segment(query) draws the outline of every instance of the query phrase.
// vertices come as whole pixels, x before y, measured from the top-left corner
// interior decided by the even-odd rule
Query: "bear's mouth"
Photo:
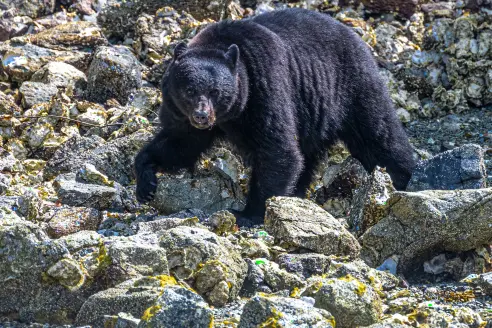
[[[213,122],[209,122],[204,124],[202,124],[195,122],[191,117],[190,121],[191,125],[196,128],[204,130],[205,129],[212,128],[214,124]]]

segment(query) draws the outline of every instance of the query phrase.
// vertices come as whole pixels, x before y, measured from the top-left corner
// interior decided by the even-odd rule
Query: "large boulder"
[[[399,256],[398,267],[399,271],[405,271],[415,267],[421,262],[444,251],[458,252],[471,250],[492,241],[492,215],[492,188],[453,191],[425,191],[413,193],[409,192],[395,192],[388,201],[387,215],[362,235],[361,239],[362,245],[361,257],[371,266],[378,266],[391,256]]]
[[[357,256],[360,250],[360,246],[355,238],[334,218],[330,214],[314,203],[307,200],[291,197],[273,197],[267,201],[267,207],[265,217],[265,230],[275,237],[275,242],[285,248],[295,250],[295,249],[308,250],[317,253],[328,255],[340,255]]]

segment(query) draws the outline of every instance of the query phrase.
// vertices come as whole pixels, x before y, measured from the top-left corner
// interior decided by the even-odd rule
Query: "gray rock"
[[[112,47],[102,46],[97,48],[87,74],[88,81],[87,98],[93,101],[103,103],[110,98],[114,98],[124,105],[129,100],[129,96],[142,86],[141,69],[140,64],[131,51],[127,48],[123,46],[118,46]]]
[[[332,279],[326,279],[318,277],[314,277],[308,280],[308,287],[301,295],[315,298],[315,307],[327,310],[335,317],[337,327],[346,328],[369,325],[378,322],[379,318],[382,314],[382,304],[380,298],[374,289],[367,284],[350,275],[344,277]]]
[[[245,305],[238,328],[275,327],[287,327],[291,328],[298,327],[309,328],[320,327],[335,327],[335,320],[331,314],[326,310],[315,308],[309,303],[302,300],[290,298],[273,296],[271,297],[255,296]]]
[[[487,273],[480,275],[479,282],[479,284],[483,290],[487,295],[492,296],[492,272],[488,272],[490,273]]]
[[[21,43],[19,44],[8,42],[0,44],[0,55],[2,56],[1,67],[11,80],[18,82],[28,81],[34,73],[46,64],[52,61],[61,61],[70,64],[83,71],[87,68],[87,63],[90,53],[81,51],[63,51],[53,50],[41,47],[28,43]]]
[[[12,177],[11,176],[6,174],[0,173],[0,195],[4,195],[10,186],[12,181]]]
[[[349,157],[340,164],[328,167],[323,174],[323,186],[316,191],[316,202],[323,206],[323,208],[335,217],[345,217],[350,211],[353,198],[356,190],[366,181],[368,176],[367,172],[359,161],[351,157]]]
[[[267,286],[265,282],[265,278],[263,270],[252,260],[247,258],[245,260],[248,265],[248,270],[246,278],[244,282],[240,291],[240,296],[245,297],[252,297],[258,292],[272,293],[271,289]]]
[[[85,207],[92,207],[100,210],[121,207],[121,201],[116,188],[104,186],[94,184],[82,183],[75,180],[75,174],[67,174],[58,176],[55,181],[54,184],[60,203],[72,206]]]
[[[62,62],[50,62],[34,73],[31,79],[32,82],[41,82],[47,84],[53,85],[57,87],[66,87],[70,84],[72,84],[76,87],[85,88],[87,83],[87,79],[84,73],[73,66]]]
[[[22,103],[24,108],[29,108],[37,104],[41,103],[48,102],[57,94],[58,90],[55,85],[47,84],[39,82],[32,82],[23,82],[19,90],[22,95]]]
[[[356,239],[335,219],[328,213],[314,203],[307,200],[291,197],[273,197],[267,201],[267,207],[265,217],[265,230],[275,237],[275,241],[282,247],[289,249],[303,249],[326,255],[342,255],[357,256],[359,252],[360,247]]]
[[[137,233],[146,233],[150,232],[157,233],[161,231],[168,230],[180,226],[199,227],[198,219],[194,217],[193,217],[183,219],[179,218],[160,218],[162,219],[157,218],[152,221],[144,222],[139,222],[135,225],[135,229]]]
[[[92,325],[95,327],[103,327],[104,315],[116,315],[121,312],[129,313],[134,317],[138,318],[142,317],[146,309],[152,306],[165,289],[163,281],[170,281],[175,280],[171,277],[167,276],[162,277],[146,277],[129,280],[120,284],[113,288],[110,288],[92,295],[83,305],[77,315],[75,322],[76,325]],[[165,277],[169,279],[163,280]]]
[[[285,290],[293,291],[296,288],[301,288],[305,286],[305,282],[298,276],[294,274],[290,273],[285,270],[281,269],[277,263],[269,261],[263,261],[265,262],[257,266],[263,271],[264,281],[269,288],[274,292]]]
[[[149,132],[140,131],[128,136],[127,136],[108,142],[98,136],[92,135],[89,137],[73,137],[63,144],[55,153],[48,162],[43,173],[46,180],[52,179],[62,173],[76,172],[87,163],[93,164],[97,170],[105,174],[108,178],[117,182],[123,185],[128,185],[133,178],[133,164],[134,158],[137,153],[152,136]]]
[[[301,278],[306,279],[314,275],[321,275],[325,272],[328,267],[330,263],[330,258],[325,255],[313,253],[306,253],[304,254],[282,254],[278,257],[277,262],[280,267],[290,272],[298,274]]]
[[[417,191],[438,189],[443,190],[472,189],[485,188],[487,178],[483,155],[483,150],[479,145],[469,144],[458,148],[441,153],[427,160],[419,162],[413,172],[412,177],[406,190],[409,191]]]
[[[101,217],[100,212],[94,208],[80,207],[70,207],[64,206],[62,207],[57,207],[50,210],[43,214],[40,220],[47,222],[47,226],[46,231],[51,238],[57,238],[83,230],[97,230]]]
[[[187,327],[194,328],[210,327],[213,326],[214,317],[212,311],[202,297],[193,292],[188,289],[178,286],[168,286],[153,306],[147,309],[138,327],[143,328]]]
[[[166,249],[169,268],[178,278],[191,280],[196,291],[206,298],[210,303],[216,306],[222,306],[228,301],[235,299],[247,274],[247,266],[236,247],[227,239],[219,236],[207,230],[198,228],[181,226],[163,232],[160,241],[160,246]]]
[[[386,213],[386,205],[389,198],[395,190],[390,177],[385,171],[378,167],[377,167],[363,183],[361,187],[356,191],[353,199],[352,206],[348,220],[349,225],[354,232],[355,235],[359,237],[369,228],[378,222]]]
[[[114,328],[137,328],[139,323],[140,323],[140,319],[135,318],[130,314],[122,312],[123,313],[119,313]]]
[[[413,193],[407,192],[395,192],[388,201],[388,214],[361,237],[362,246],[361,257],[371,266],[378,266],[387,258],[394,255],[399,257],[398,270],[403,272],[444,251],[457,252],[471,250],[488,243],[492,240],[492,231],[490,227],[492,223],[492,188],[453,191],[425,191]]]

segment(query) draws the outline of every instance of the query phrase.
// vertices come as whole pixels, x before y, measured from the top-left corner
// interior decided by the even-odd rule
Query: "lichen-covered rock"
[[[265,230],[275,237],[275,242],[284,248],[293,249],[303,249],[327,255],[342,255],[357,256],[360,249],[358,242],[341,224],[328,213],[312,202],[298,198],[288,197],[273,197],[267,201],[267,207],[265,217]]]
[[[94,23],[86,21],[74,21],[59,25],[36,34],[22,37],[14,40],[17,41],[26,41],[38,46],[46,48],[59,50],[72,49],[82,49],[87,47],[92,48],[109,43],[103,35],[100,28]]]
[[[444,191],[400,192],[394,193],[388,201],[388,214],[375,225],[365,232],[361,238],[362,242],[361,257],[371,266],[378,266],[387,258],[394,255],[399,255],[398,270],[403,272],[417,265],[428,258],[443,251],[467,251],[488,243],[492,240],[492,231],[489,227],[492,223],[492,188],[487,189]]]
[[[301,288],[305,286],[305,282],[298,276],[280,268],[278,264],[274,262],[263,260],[258,266],[263,272],[264,281],[273,292],[284,290],[289,290],[290,293],[296,288]]]
[[[138,326],[140,328],[186,327],[195,328],[209,327],[213,327],[214,317],[212,311],[202,297],[190,290],[179,286],[167,286],[164,290],[162,294],[152,306],[146,309]]]
[[[53,238],[57,238],[71,234],[83,230],[97,230],[101,217],[100,212],[94,208],[80,207],[57,207],[59,208],[54,208],[43,214],[42,220],[47,222],[47,228],[46,230],[49,236]]]
[[[196,291],[217,306],[222,306],[227,302],[235,299],[247,274],[247,266],[237,249],[229,240],[204,229],[180,226],[163,232],[160,241],[160,246],[166,249],[169,268],[178,278],[191,280]]]
[[[471,189],[486,188],[487,176],[483,157],[484,151],[479,145],[468,144],[461,147],[441,153],[431,158],[418,163],[414,170],[406,191],[417,191],[437,189],[442,190]]]
[[[40,103],[49,102],[57,94],[58,90],[56,86],[51,84],[47,84],[39,82],[33,82],[27,81],[23,82],[19,90],[22,95],[22,101],[23,107],[27,109],[32,107],[32,106]]]
[[[281,254],[276,260],[280,267],[281,268],[286,270],[286,271],[298,274],[301,278],[306,279],[314,275],[321,275],[325,272],[328,267],[330,263],[330,258],[325,255],[313,253],[307,253],[303,254]]]
[[[87,66],[87,60],[90,54],[86,52],[78,51],[63,51],[53,50],[41,47],[28,43],[24,44],[22,43],[18,44],[9,42],[5,42],[4,44],[0,44],[0,55],[2,56],[1,67],[11,81],[19,82],[28,81],[34,73],[46,64],[53,61],[64,62],[72,65],[79,69],[84,70]]]
[[[31,79],[32,82],[41,82],[47,84],[53,85],[57,87],[66,87],[70,84],[72,84],[76,87],[85,88],[87,83],[87,79],[84,73],[73,66],[62,62],[50,62],[44,66],[34,73]]]
[[[349,225],[354,232],[356,236],[360,236],[369,228],[375,224],[385,216],[386,212],[386,205],[389,198],[395,190],[390,177],[385,171],[377,167],[370,175],[362,185],[355,193],[353,200],[352,207],[348,221]]]
[[[122,104],[126,104],[130,95],[142,86],[141,69],[140,64],[131,51],[127,48],[123,46],[116,46],[112,47],[102,46],[97,48],[87,74],[88,81],[87,96],[89,100],[102,103],[111,98],[115,98]]]
[[[297,299],[274,296],[254,296],[245,306],[241,316],[241,320],[238,327],[243,328],[270,327],[287,327],[291,328],[298,327],[308,327],[313,328],[317,327],[322,328],[335,327],[335,319],[328,311],[314,307],[309,303],[301,299]],[[337,321],[336,326],[339,326]]]
[[[104,315],[116,315],[121,312],[125,312],[130,314],[137,318],[141,318],[144,314],[145,310],[152,306],[165,289],[168,284],[175,284],[176,282],[171,276],[157,276],[155,277],[143,277],[126,281],[116,286],[97,293],[91,296],[83,305],[77,315],[75,322],[77,326],[88,325],[92,325],[95,327],[103,327]]]
[[[68,174],[64,175],[60,175],[55,181],[54,186],[61,203],[72,206],[85,206],[103,210],[104,209],[121,206],[121,201],[117,189],[111,187],[79,182],[75,180],[75,174]]]
[[[358,326],[366,326],[378,322],[382,312],[382,304],[379,296],[373,288],[367,284],[350,275],[339,278],[331,279],[325,279],[318,277],[314,277],[308,280],[308,287],[301,295],[315,298],[315,307],[327,310],[335,317],[337,327],[346,328]]]
[[[199,227],[199,219],[195,217],[183,218],[185,219],[179,218],[175,218],[171,217],[167,218],[158,217],[153,220],[146,222],[139,222],[134,225],[136,232],[140,234],[142,233],[146,233],[150,232],[157,233],[161,231],[168,230],[180,226]]]
[[[5,115],[19,116],[22,114],[22,110],[16,103],[13,97],[9,95],[7,95],[1,91],[0,92],[0,114]]]
[[[228,211],[219,211],[212,214],[209,218],[209,224],[214,232],[219,235],[222,235],[228,233],[233,232],[236,223],[236,219],[234,215]]]

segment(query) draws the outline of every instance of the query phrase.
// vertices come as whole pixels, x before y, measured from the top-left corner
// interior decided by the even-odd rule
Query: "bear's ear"
[[[239,57],[239,49],[237,45],[235,44],[231,44],[233,45],[230,45],[226,53],[225,52],[225,57],[228,64],[231,68],[231,69],[235,70]]]
[[[182,54],[186,51],[188,46],[187,45],[185,42],[180,42],[174,49],[174,60],[175,60]]]

